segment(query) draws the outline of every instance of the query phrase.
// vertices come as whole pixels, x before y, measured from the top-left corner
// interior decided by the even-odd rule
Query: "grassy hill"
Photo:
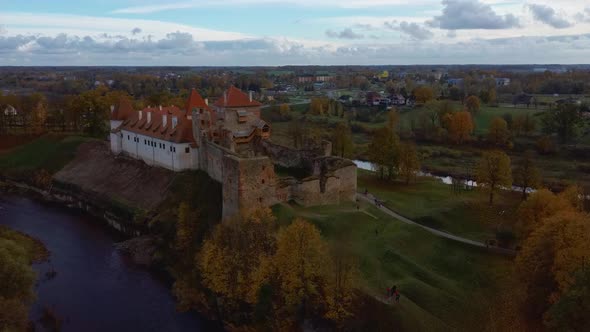
[[[487,300],[492,298],[495,284],[510,264],[510,260],[439,238],[419,228],[394,220],[370,205],[360,203],[358,210],[356,204],[350,203],[344,205],[307,208],[285,204],[277,205],[273,209],[280,223],[288,224],[296,217],[302,217],[318,226],[325,238],[333,245],[346,251],[357,259],[361,274],[360,284],[363,292],[374,300],[373,306],[382,313],[379,320],[386,320],[391,330],[398,328],[409,331],[477,330],[486,314]],[[382,303],[387,287],[397,285],[402,295],[399,305]],[[362,329],[380,329],[384,321],[373,321],[365,324]]]

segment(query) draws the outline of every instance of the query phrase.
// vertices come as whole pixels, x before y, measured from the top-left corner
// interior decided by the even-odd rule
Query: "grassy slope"
[[[362,192],[366,187],[373,194],[385,201],[384,205],[405,216],[427,226],[472,239],[482,241],[495,238],[495,229],[510,229],[514,222],[514,216],[517,206],[520,201],[517,193],[503,193],[497,195],[496,204],[491,208],[487,203],[487,195],[479,190],[461,191],[455,195],[452,190],[452,186],[444,184],[438,180],[427,178],[419,178],[417,183],[408,185],[398,182],[391,182],[383,181],[367,171],[359,171],[358,186]]]
[[[19,147],[6,154],[0,154],[0,171],[5,172],[10,175],[18,175],[40,169],[44,169],[51,173],[55,173],[66,165],[75,155],[77,147],[82,143],[93,139],[90,138],[77,136],[70,136],[46,135],[35,140],[25,145]]]
[[[486,295],[493,291],[495,278],[508,266],[509,261],[435,237],[422,229],[393,220],[373,207],[362,203],[359,211],[353,203],[348,205],[305,208],[289,205],[278,205],[273,208],[281,224],[287,224],[296,216],[303,217],[318,226],[330,243],[341,245],[345,243],[351,255],[358,259],[362,279],[360,283],[363,291],[377,298],[382,298],[387,287],[397,284],[402,295],[400,306],[390,306],[385,309],[394,319],[402,330],[415,331],[446,331],[454,328],[468,330],[474,327],[482,312],[484,305],[477,299],[490,298]]]

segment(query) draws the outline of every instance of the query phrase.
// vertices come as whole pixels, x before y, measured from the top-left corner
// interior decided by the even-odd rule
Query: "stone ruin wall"
[[[265,155],[269,156],[273,163],[286,168],[305,168],[310,175],[302,179],[297,179],[293,177],[286,177],[277,179],[276,197],[278,201],[285,202],[292,200],[304,206],[339,204],[346,201],[354,201],[357,189],[356,165],[349,160],[329,156],[331,152],[331,144],[325,142],[319,150],[298,150],[292,149],[264,141],[260,147]]]
[[[200,168],[207,173],[215,180],[222,184],[223,206],[223,217],[227,218],[244,210],[266,207],[282,202],[294,201],[304,206],[325,205],[339,204],[343,202],[354,201],[357,189],[356,166],[349,160],[327,156],[331,147],[325,144],[321,150],[294,150],[263,141],[258,145],[256,153],[260,157],[243,157],[214,143],[204,142],[199,149],[200,157]],[[302,179],[297,179],[293,177],[278,177],[275,172],[274,164],[289,168],[304,168],[309,171],[310,175]]]

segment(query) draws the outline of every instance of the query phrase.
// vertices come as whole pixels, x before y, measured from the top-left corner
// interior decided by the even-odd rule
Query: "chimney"
[[[166,127],[167,123],[167,116],[168,115],[164,114],[162,116],[162,127]]]
[[[142,120],[143,111],[139,110],[141,111],[138,111],[138,114],[139,120]]]
[[[176,128],[176,127],[178,123],[178,118],[175,116],[173,116],[172,119],[172,127],[173,129]]]
[[[252,102],[253,100],[253,91],[249,91],[249,101]]]
[[[208,98],[205,98],[205,103],[208,107],[209,103],[209,102]]]
[[[111,113],[113,113],[115,108],[115,106],[113,105],[111,105],[110,108]]]
[[[151,112],[147,112],[147,123],[151,123]]]

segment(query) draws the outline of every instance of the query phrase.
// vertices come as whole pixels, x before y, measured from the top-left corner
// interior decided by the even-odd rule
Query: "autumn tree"
[[[351,153],[354,148],[354,144],[352,140],[352,134],[349,126],[342,122],[335,127],[332,137],[333,149],[339,156],[343,158]]]
[[[46,122],[47,118],[47,112],[48,104],[46,99],[43,95],[37,94],[31,97],[34,101],[34,105],[32,107],[29,112],[29,126],[33,134],[40,134],[45,131]]]
[[[491,122],[488,131],[488,140],[492,143],[497,146],[505,145],[508,141],[510,136],[510,131],[509,131],[507,122],[503,119],[499,117],[495,117]]]
[[[446,120],[448,124],[448,128],[449,136],[452,141],[457,144],[461,144],[466,141],[469,140],[474,129],[471,113],[464,111],[446,115]]]
[[[369,160],[376,166],[381,178],[385,178],[385,172],[386,170],[389,179],[393,178],[398,165],[398,153],[399,139],[396,134],[387,128],[385,127],[379,129],[374,132],[373,137],[368,149]]]
[[[494,198],[494,194],[502,187],[511,187],[512,183],[511,164],[510,157],[501,151],[490,151],[484,153],[477,167],[477,181],[480,186],[487,189],[489,192],[489,202],[492,206]]]
[[[189,206],[186,202],[182,202],[178,208],[178,215],[176,229],[176,249],[181,253],[185,254],[189,253],[194,241],[194,237],[196,228],[196,213],[190,210]]]
[[[329,265],[328,247],[321,237],[319,230],[313,225],[302,219],[296,219],[291,225],[280,231],[277,240],[277,250],[273,260],[277,269],[281,294],[287,309],[292,312],[297,312],[306,316],[315,305],[323,300],[320,291],[326,287],[326,269]]]
[[[289,115],[291,110],[289,105],[284,103],[282,104],[281,104],[279,108],[279,112],[282,117],[285,117]]]
[[[387,121],[386,125],[389,130],[393,133],[398,133],[400,128],[400,116],[399,112],[395,109],[393,109],[388,112],[387,117]]]
[[[351,309],[354,305],[354,291],[359,274],[358,268],[358,264],[353,255],[348,248],[350,248],[349,244],[345,243],[341,243],[332,247],[331,254],[331,260],[327,274],[327,288],[324,293],[327,310],[324,316],[329,319],[336,322],[341,322],[353,314]]]
[[[259,289],[266,281],[271,271],[271,258],[274,253],[276,244],[274,233],[276,222],[271,210],[267,208],[250,212],[244,212],[238,217],[218,225],[213,232],[212,236],[203,243],[198,259],[203,284],[216,294],[221,296],[229,302],[234,303],[244,302],[252,304],[256,303]]]
[[[465,107],[471,114],[475,114],[480,111],[481,105],[480,99],[476,96],[473,96],[473,95],[466,98],[465,103]]]
[[[524,153],[523,158],[517,165],[513,172],[515,182],[522,187],[522,198],[524,201],[527,197],[527,190],[532,189],[537,189],[541,184],[541,176],[539,171],[535,164],[534,159],[534,151],[529,150]]]
[[[525,305],[529,319],[540,320],[553,303],[557,302],[576,282],[576,273],[585,263],[590,251],[590,218],[585,214],[571,210],[563,210],[548,218],[525,239],[523,246],[516,259],[517,274],[527,290],[526,294]],[[580,308],[576,308],[574,314]]]
[[[569,210],[572,208],[568,201],[562,196],[556,195],[547,189],[540,189],[533,193],[524,201],[520,204],[517,213],[520,231],[523,237],[527,237],[533,230],[540,227],[543,221],[563,210]]]
[[[416,147],[414,144],[408,143],[401,143],[399,151],[399,171],[401,176],[405,181],[408,185],[410,181],[415,180],[417,174],[420,170],[420,163]]]
[[[416,99],[417,102],[423,104],[429,101],[434,99],[434,92],[432,88],[427,86],[420,86],[416,88],[415,88],[412,93]]]
[[[536,127],[536,122],[534,118],[527,112],[526,114],[522,114],[515,117],[513,121],[512,128],[513,133],[517,136],[521,136],[521,134],[528,136],[535,131]]]
[[[590,311],[590,269],[588,262],[584,262],[578,272],[573,276],[574,282],[570,288],[560,297],[558,301],[551,306],[545,316],[545,323],[548,328],[553,331],[590,331],[590,315],[586,314]]]
[[[4,229],[0,228],[0,331],[22,331],[26,330],[27,318],[27,305],[33,300],[33,286],[35,279],[35,274],[30,265],[31,261],[30,255],[24,247],[24,246],[8,237],[3,237]]]

